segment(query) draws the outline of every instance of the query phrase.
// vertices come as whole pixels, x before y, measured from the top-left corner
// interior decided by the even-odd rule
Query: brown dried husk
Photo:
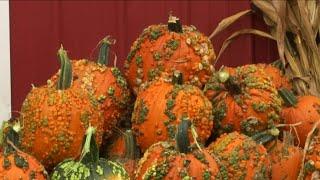
[[[288,1],[278,0],[251,0],[254,6],[262,12],[265,23],[270,27],[270,33],[265,32],[255,29],[245,29],[234,32],[230,37],[225,40],[216,60],[217,60],[225,49],[239,36],[245,34],[253,34],[265,37],[277,41],[279,56],[284,65],[286,65],[285,73],[292,81],[295,92],[300,95],[310,95],[320,96],[320,44],[317,44],[316,36],[320,34],[320,17],[319,0],[292,0]],[[212,38],[221,31],[225,29],[243,16],[247,15],[251,11],[245,10],[222,20],[210,36]]]

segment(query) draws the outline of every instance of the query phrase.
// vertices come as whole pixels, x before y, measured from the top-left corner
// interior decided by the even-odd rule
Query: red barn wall
[[[30,90],[32,84],[38,86],[44,84],[49,77],[58,70],[59,63],[56,56],[57,50],[63,42],[64,48],[68,50],[69,55],[72,59],[89,58],[98,41],[108,34],[113,36],[117,41],[113,49],[118,58],[118,66],[121,67],[133,41],[137,38],[144,28],[151,24],[166,23],[169,12],[172,11],[174,15],[179,16],[183,24],[191,24],[195,26],[203,33],[209,35],[221,19],[240,11],[250,8],[250,2],[242,0],[218,0],[214,1],[94,1],[10,1],[11,56],[12,78],[12,97],[13,111],[19,111],[22,103],[25,97]],[[264,39],[246,36],[240,38],[227,49],[219,61],[218,66],[223,64],[233,66],[250,63],[261,62],[269,62],[277,58],[276,47],[274,43]],[[213,39],[214,48],[218,51],[224,39],[234,31],[241,28],[257,27],[266,29],[260,17],[246,16],[227,30]]]

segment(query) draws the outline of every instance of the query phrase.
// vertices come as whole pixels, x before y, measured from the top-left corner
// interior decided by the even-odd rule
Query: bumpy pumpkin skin
[[[308,134],[311,130],[315,122],[316,123],[320,118],[320,99],[314,96],[301,96],[299,97],[298,98],[298,102],[295,106],[291,107],[284,107],[281,113],[281,116],[286,124],[295,124],[301,122],[301,124],[297,126],[295,126],[300,142],[299,146],[304,147],[306,139]]]
[[[177,125],[180,123],[180,119],[184,116],[189,117],[196,129],[199,136],[199,140],[202,144],[207,140],[211,133],[213,126],[212,114],[211,111],[212,107],[210,102],[204,95],[201,90],[194,86],[190,85],[174,85],[162,79],[149,83],[144,89],[143,87],[137,97],[132,117],[132,126],[134,131],[136,132],[137,142],[143,153],[151,145],[159,141],[164,141],[168,139],[174,139]]]
[[[264,70],[253,65],[249,65],[236,68],[230,74],[235,80],[240,89],[239,92],[233,92],[235,89],[228,89],[224,84],[219,81],[218,72],[212,76],[206,85],[204,91],[207,97],[211,100],[213,107],[213,112],[216,130],[215,133],[220,134],[227,132],[238,131],[247,135],[251,136],[257,133],[272,127],[280,122],[280,113],[282,104],[282,100],[278,94],[277,90],[268,76],[266,76]],[[257,74],[265,74],[262,76],[257,76]]]
[[[40,87],[34,87],[27,96],[22,106],[21,113],[21,122],[23,122],[23,128],[20,137],[22,149],[36,157],[47,169],[51,169],[60,162],[67,158],[77,157],[80,153],[82,138],[90,124],[97,129],[96,138],[98,144],[101,144],[103,131],[103,121],[102,114],[99,112],[101,107],[99,103],[93,99],[89,100],[86,92],[79,89],[70,88],[62,91],[56,90],[55,85],[49,84],[48,86]]]
[[[260,76],[265,76],[269,77],[276,89],[284,88],[288,89],[292,89],[292,85],[289,80],[278,68],[268,64],[258,63],[260,64],[251,64],[242,66],[245,68],[253,65],[260,69],[260,68],[265,72],[260,71],[256,71],[254,74],[259,77]],[[236,68],[230,67],[225,67],[224,71],[225,70],[228,71],[231,75],[235,75],[236,71]]]
[[[131,107],[130,103],[132,103],[131,98],[130,90],[128,88],[127,83],[119,69],[112,67],[108,67],[89,60],[82,59],[80,60],[72,60],[73,74],[73,86],[76,88],[80,88],[86,90],[89,94],[90,98],[94,98],[98,100],[102,105],[102,109],[105,123],[104,122],[105,136],[107,138],[112,134],[112,130],[118,122],[120,122],[129,117],[129,113],[132,108]],[[59,72],[51,78],[52,83],[56,82],[59,76]]]
[[[69,159],[62,162],[56,167],[54,169],[53,173],[51,177],[52,180],[69,180],[77,179],[81,180],[92,179],[102,180],[109,179],[111,180],[116,179],[122,180],[123,179],[129,179],[128,175],[124,169],[120,164],[110,161],[108,161],[104,159],[100,159],[99,162],[87,165],[85,165],[79,162],[74,161],[74,160]]]
[[[161,72],[165,71],[171,74],[175,70],[180,70],[183,74],[184,82],[188,82],[194,85],[201,87],[206,82],[213,70],[212,64],[216,58],[213,47],[209,39],[204,35],[196,30],[196,28],[192,26],[183,26],[183,33],[169,32],[167,25],[159,25],[153,25],[146,28],[137,40],[133,44],[125,63],[125,74],[128,80],[130,87],[137,93],[138,88],[142,83],[153,79],[161,74]]]
[[[4,180],[14,180],[18,179],[29,180],[27,179],[34,180],[46,180],[47,178],[47,174],[43,166],[33,157],[25,153],[21,152],[12,152],[12,153],[6,155],[2,154],[0,157],[0,164],[1,162],[0,171],[0,178]]]
[[[277,141],[276,145],[270,150],[269,155],[272,165],[272,176],[271,176],[273,180],[295,180],[299,177],[298,176],[300,170],[303,154],[302,150],[298,147],[291,145],[284,144],[283,142],[279,141]]]
[[[154,179],[172,179],[176,180],[191,177],[198,179],[210,180],[213,179],[220,179],[219,168],[216,162],[204,148],[203,151],[198,150],[194,150],[190,153],[185,154],[179,152],[175,150],[175,145],[167,142],[158,142],[150,147],[145,153],[142,159],[140,159],[136,173],[135,179],[139,180]]]
[[[263,68],[267,75],[270,76],[271,80],[276,88],[277,89],[284,88],[288,89],[292,89],[292,85],[287,77],[282,73],[280,69],[269,64],[257,64],[257,66]]]
[[[224,134],[217,139],[214,143],[210,144],[208,148],[207,148],[210,153],[218,158],[225,169],[220,169],[222,176],[231,179],[243,179],[247,180],[258,179],[270,179],[271,168],[266,149],[261,145],[259,145],[250,138],[244,135],[237,132],[232,132],[234,133]]]

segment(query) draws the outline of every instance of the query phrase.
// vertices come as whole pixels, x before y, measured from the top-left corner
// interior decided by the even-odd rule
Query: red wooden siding
[[[13,110],[19,111],[22,103],[26,95],[29,91],[32,83],[38,86],[45,83],[48,78],[58,69],[58,61],[56,56],[56,52],[62,42],[69,52],[69,56],[74,59],[83,58],[89,58],[90,54],[96,45],[98,41],[108,34],[117,39],[117,44],[112,48],[118,57],[118,66],[121,67],[132,43],[145,27],[151,24],[166,23],[169,12],[172,11],[174,15],[179,16],[183,24],[192,24],[205,34],[209,35],[221,19],[242,10],[250,8],[249,1],[238,0],[226,1],[219,0],[215,1],[124,1],[33,1],[10,1],[11,54],[12,80],[12,98]],[[258,62],[255,60],[273,60],[276,53],[271,51],[276,49],[272,43],[263,39],[246,36],[238,39],[223,55],[218,65],[224,64],[233,66],[247,63]],[[255,18],[249,16],[244,18],[226,31],[214,38],[213,43],[216,51],[220,48],[222,41],[233,31],[240,28],[244,28],[256,26],[260,28],[263,23],[257,23]]]

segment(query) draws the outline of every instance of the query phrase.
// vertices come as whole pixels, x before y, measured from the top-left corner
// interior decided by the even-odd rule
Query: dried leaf
[[[248,34],[253,34],[257,35],[271,39],[275,40],[275,38],[269,34],[265,32],[255,29],[243,29],[235,32],[231,35],[224,41],[220,50],[216,59],[216,63],[217,62],[221,55],[225,50],[234,40],[235,39],[241,35]]]
[[[299,0],[297,1],[299,10],[301,17],[300,16],[301,20],[300,28],[303,36],[302,36],[305,41],[306,41],[308,46],[314,51],[318,51],[317,46],[315,42],[315,34],[313,31],[312,26],[310,20],[309,22],[308,14],[306,6],[305,1],[301,1]]]
[[[286,7],[287,7],[287,17],[286,22],[287,24],[287,28],[290,29],[291,32],[296,33],[299,31],[299,27],[297,17],[296,17],[294,12],[293,11],[291,6],[289,2]]]
[[[272,21],[268,16],[264,15],[263,14],[263,18],[265,22],[268,26],[272,26],[270,27],[276,26],[276,22]]]
[[[308,133],[304,148],[303,152],[303,156],[301,165],[300,170],[298,177],[298,180],[303,180],[304,178],[304,173],[305,175],[304,170],[305,166],[304,165],[305,160],[308,150],[313,138],[314,134],[314,133],[318,127],[320,122],[320,120],[318,120],[313,126],[310,132]]]
[[[318,12],[319,7],[318,5],[319,1],[315,0],[308,0],[307,2],[306,0],[307,9],[308,9],[307,11],[309,15],[309,19],[313,28],[314,31],[316,32],[318,30],[319,22],[319,10]]]
[[[277,22],[277,15],[276,11],[274,7],[270,1],[256,0],[251,0],[252,3],[259,8],[262,12],[268,16],[268,18],[274,22]]]
[[[295,38],[295,43],[300,57],[303,73],[306,75],[310,75],[310,68],[308,59],[308,55],[307,50],[304,45],[299,35],[298,34]]]
[[[286,31],[286,25],[285,21],[286,17],[286,1],[280,0],[273,0],[272,3],[273,4],[278,15],[277,17],[276,38],[278,47],[278,51],[280,59],[282,60],[283,64],[285,64],[284,49],[284,39]]]
[[[290,67],[291,78],[292,77],[303,77],[302,73],[299,67],[299,59],[294,59],[287,48],[285,48],[285,53],[286,59]],[[307,94],[308,90],[308,89],[305,82],[300,79],[296,78],[297,79],[292,79],[294,87],[298,94],[302,95]],[[287,74],[289,74],[288,71]]]
[[[215,29],[211,34],[209,37],[209,39],[211,39],[216,35],[228,27],[242,17],[250,13],[252,11],[250,10],[245,10],[240,12],[239,12],[236,14],[229,17],[225,18],[221,21],[220,21],[218,25]]]

